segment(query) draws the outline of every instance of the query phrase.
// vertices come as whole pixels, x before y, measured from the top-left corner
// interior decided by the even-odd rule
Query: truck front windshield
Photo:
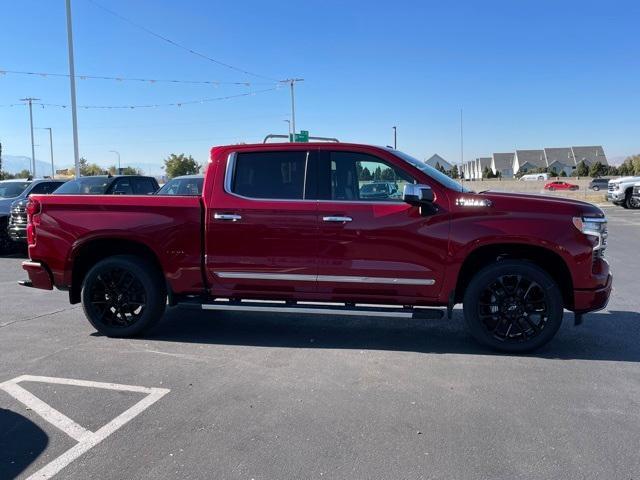
[[[466,188],[461,184],[445,174],[421,161],[403,152],[388,148],[387,150],[402,160],[417,168],[447,188],[459,192],[470,192],[470,190]]]
[[[18,196],[28,187],[31,182],[27,181],[22,182],[16,181],[4,181],[0,183],[0,198],[14,198]]]

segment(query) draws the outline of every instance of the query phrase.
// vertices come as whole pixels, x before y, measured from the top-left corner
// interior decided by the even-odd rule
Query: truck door
[[[211,200],[207,209],[205,245],[207,274],[212,287],[212,294],[219,297],[295,299],[305,293],[312,293],[316,291],[318,225],[316,191],[317,152],[302,145],[299,149],[273,150],[260,150],[240,149],[219,162]]]
[[[418,183],[414,177],[400,166],[403,162],[397,159],[395,163],[367,153],[341,150],[325,151],[319,152],[319,236],[318,295],[335,301],[356,299],[390,303],[400,303],[412,299],[424,299],[436,297],[441,289],[447,252],[448,220],[446,208],[433,215],[422,216],[419,208],[402,202],[403,187],[408,183]]]

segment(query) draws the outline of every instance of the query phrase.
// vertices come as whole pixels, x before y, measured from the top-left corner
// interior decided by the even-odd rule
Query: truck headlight
[[[606,248],[608,235],[607,222],[607,218],[595,217],[574,217],[573,222],[574,226],[585,235],[593,237],[596,242],[592,250],[602,252]]]

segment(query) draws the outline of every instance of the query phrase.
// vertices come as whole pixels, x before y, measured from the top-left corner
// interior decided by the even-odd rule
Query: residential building
[[[570,148],[571,149],[575,162],[576,167],[582,160],[588,167],[595,163],[599,162],[604,165],[608,165],[608,161],[606,157],[602,146],[575,146]]]
[[[561,148],[545,148],[544,151],[547,169],[550,173],[555,171],[559,176],[563,172],[570,177],[576,165],[572,149],[567,147],[563,147]]]
[[[424,162],[434,168],[438,169],[442,168],[445,172],[449,172],[453,169],[453,165],[437,154],[435,154],[428,159]]]
[[[491,168],[491,157],[480,157],[475,160],[476,164],[476,174],[478,179],[483,179],[485,175],[485,168],[487,167]]]
[[[499,174],[501,178],[512,178],[514,174],[513,171],[513,164],[515,155],[512,151],[508,153],[493,153],[491,160],[491,168],[495,176]]]
[[[514,174],[523,174],[536,169],[547,167],[543,150],[516,150],[513,162],[513,170]]]

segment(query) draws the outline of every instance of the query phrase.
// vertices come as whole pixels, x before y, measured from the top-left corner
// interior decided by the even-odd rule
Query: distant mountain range
[[[2,155],[2,170],[11,174],[15,174],[25,169],[31,170],[31,158],[24,156]],[[131,165],[123,163],[122,167],[129,166],[140,169],[145,175],[160,176],[164,174],[161,163],[138,163]],[[51,175],[51,163],[40,160],[36,160],[36,172],[37,176],[47,176]],[[54,163],[56,169],[73,168],[73,164],[65,165],[61,165]]]
[[[2,170],[11,174],[15,174],[25,169],[30,170],[31,168],[31,158],[24,156],[2,155]],[[37,176],[51,175],[51,164],[48,162],[36,160],[36,172]],[[55,165],[56,169],[61,167]]]

